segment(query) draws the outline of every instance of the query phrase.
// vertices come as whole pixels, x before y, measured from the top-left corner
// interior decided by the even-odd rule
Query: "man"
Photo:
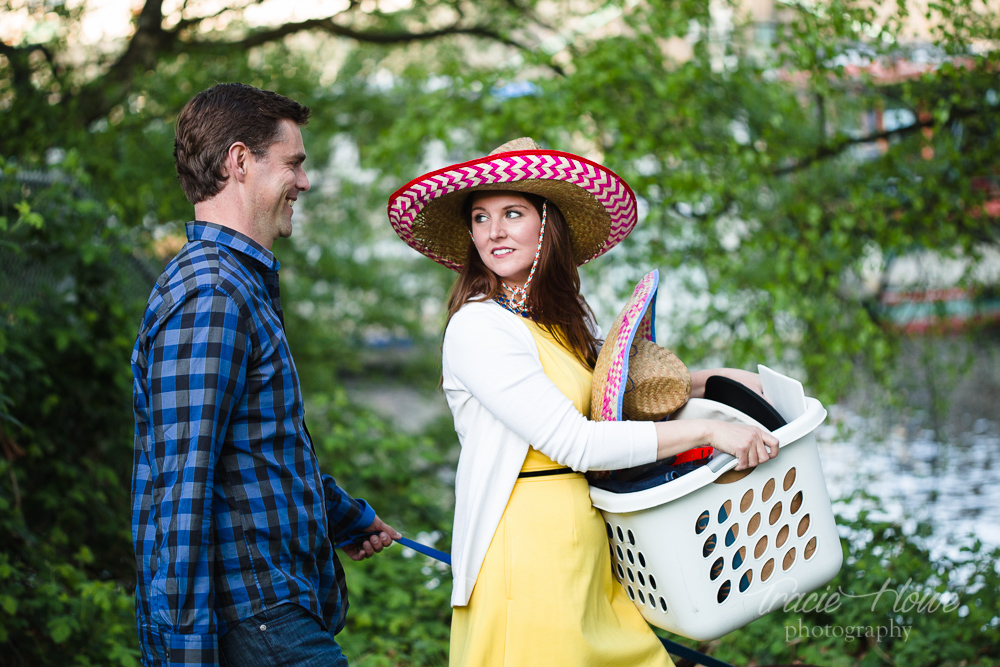
[[[321,475],[306,424],[299,382],[285,335],[278,286],[278,262],[270,251],[275,238],[291,236],[294,204],[309,187],[300,127],[308,122],[309,109],[278,94],[239,84],[221,84],[194,96],[183,109],[176,123],[175,160],[182,189],[195,208],[195,221],[187,225],[188,242],[164,270],[152,292],[133,352],[135,435],[133,487],[133,535],[138,575],[136,592],[137,622],[144,664],[153,665],[348,665],[333,637],[343,626],[348,604],[345,578],[333,546],[359,532],[374,534],[342,548],[353,560],[365,559],[400,537],[363,501],[352,499],[328,475]]]

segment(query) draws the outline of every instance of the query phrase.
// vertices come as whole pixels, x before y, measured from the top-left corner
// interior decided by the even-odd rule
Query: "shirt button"
[[[267,627],[266,624],[261,624],[259,629],[261,630],[259,631],[266,631]]]

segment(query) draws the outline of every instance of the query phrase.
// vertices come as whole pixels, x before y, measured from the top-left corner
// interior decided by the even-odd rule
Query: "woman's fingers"
[[[713,446],[736,457],[738,461],[736,469],[741,470],[755,467],[777,456],[778,448],[778,441],[772,434],[754,426],[722,422],[718,422]]]

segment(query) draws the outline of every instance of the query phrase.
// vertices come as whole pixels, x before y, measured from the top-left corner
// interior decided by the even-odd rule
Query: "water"
[[[918,521],[927,521],[934,532],[924,541],[934,557],[960,558],[960,546],[971,545],[974,535],[987,547],[1000,547],[1000,424],[983,418],[977,419],[970,430],[949,443],[938,442],[930,429],[908,434],[901,426],[891,429],[888,434],[878,435],[871,422],[846,408],[834,405],[829,408],[829,418],[816,432],[825,479],[837,512],[850,517],[859,506],[842,500],[861,488],[879,499],[880,509],[873,518],[901,523],[905,533],[912,534]]]
[[[981,417],[968,421],[966,430],[946,443],[937,441],[932,431],[912,426],[883,429],[880,420],[862,416],[848,407],[827,405],[829,416],[816,432],[825,479],[837,513],[851,517],[861,506],[843,501],[859,488],[877,497],[881,509],[873,518],[900,523],[907,534],[913,534],[918,521],[926,521],[932,526],[933,534],[924,541],[934,557],[961,558],[959,547],[972,544],[972,534],[988,548],[1000,547],[1000,422]],[[442,394],[419,392],[410,387],[358,384],[349,388],[353,398],[396,422],[398,427],[409,432],[418,432],[435,418],[448,413]]]

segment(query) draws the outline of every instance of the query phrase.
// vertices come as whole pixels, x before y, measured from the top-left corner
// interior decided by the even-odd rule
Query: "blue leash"
[[[673,641],[657,636],[660,641],[668,652],[681,658],[686,659],[706,667],[734,667],[729,664]],[[422,554],[445,563],[451,566],[451,556],[444,552],[424,545],[404,537],[393,540]],[[335,548],[341,548],[352,543],[360,542],[367,538],[372,533],[358,533],[337,544]]]
[[[706,667],[734,667],[728,663],[717,659],[678,643],[658,636],[658,638],[668,652],[681,658],[686,659]]]
[[[451,559],[450,555],[442,551],[427,546],[404,537],[394,539],[394,541],[399,543],[422,554],[445,563],[450,566],[451,564]],[[376,533],[359,532],[351,535],[346,539],[334,546],[339,549],[351,544],[363,541],[371,535]]]

